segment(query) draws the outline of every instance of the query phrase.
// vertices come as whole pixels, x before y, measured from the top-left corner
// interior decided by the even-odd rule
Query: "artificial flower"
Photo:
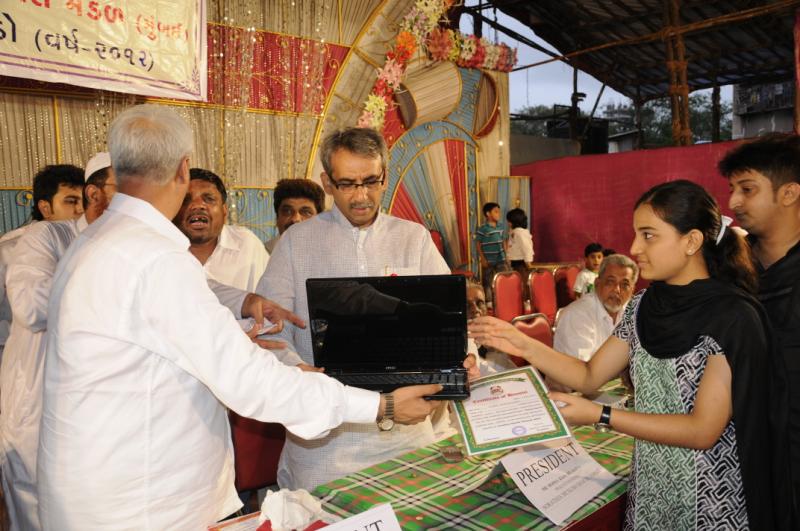
[[[390,88],[395,89],[399,86],[405,69],[403,65],[399,63],[394,59],[388,59],[378,74],[378,80],[383,80]]]
[[[441,28],[437,28],[429,34],[427,42],[427,49],[431,59],[438,61],[445,61],[449,59],[451,50],[453,46],[452,31]]]
[[[394,52],[395,58],[399,63],[404,64],[408,61],[417,49],[417,41],[415,36],[411,33],[407,31],[402,31],[398,33],[395,43]]]
[[[356,126],[360,128],[369,128],[373,127],[373,116],[371,112],[364,111],[359,118],[357,122]]]
[[[401,29],[414,35],[418,41],[422,41],[429,32],[431,27],[430,20],[427,15],[416,7],[413,7],[403,19],[401,23]]]
[[[500,46],[494,45],[488,43],[484,48],[485,52],[485,56],[483,61],[480,67],[487,69],[496,69],[497,66],[501,48]]]
[[[383,97],[373,93],[370,93],[365,104],[365,111],[370,112],[374,116],[380,115],[382,116],[385,112],[387,103]]]

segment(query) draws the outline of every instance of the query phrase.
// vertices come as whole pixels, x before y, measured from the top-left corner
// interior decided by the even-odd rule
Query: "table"
[[[460,435],[452,437],[318,487],[312,493],[322,500],[324,510],[344,517],[352,516],[381,503],[391,503],[404,530],[437,530],[452,529],[477,530],[540,530],[557,528],[530,504],[503,469],[498,459],[508,452],[497,452],[469,457],[458,463],[448,463],[441,457],[440,448],[460,443]],[[582,528],[581,523],[596,519],[590,515],[602,516],[600,510],[607,513],[601,520],[608,518],[618,522],[623,509],[633,446],[633,438],[612,431],[601,433],[589,427],[579,427],[572,430],[576,439],[601,465],[620,478],[574,514],[565,529],[574,530]],[[480,484],[465,494],[467,486]]]

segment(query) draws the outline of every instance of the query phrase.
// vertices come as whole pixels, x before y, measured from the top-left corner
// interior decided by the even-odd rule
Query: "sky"
[[[510,112],[514,113],[527,106],[560,104],[569,106],[572,89],[572,68],[560,61],[554,62],[515,72],[509,73]],[[518,49],[518,67],[551,58],[544,53],[516,41],[510,37],[484,24],[483,35],[491,41],[503,42]],[[578,91],[585,93],[586,97],[579,105],[588,115],[603,84],[590,75],[579,71],[578,80]],[[529,28],[498,10],[497,21],[504,26],[532,40],[538,44],[557,53],[557,50],[541,39]],[[598,106],[598,115],[607,103],[630,103],[630,99],[606,86]],[[462,15],[460,29],[465,34],[473,34],[473,18],[468,15]],[[723,86],[721,90],[721,100],[726,101],[732,100],[732,86]],[[494,11],[488,9],[483,11],[486,18],[494,19]],[[468,0],[464,3],[469,6],[478,4],[477,0]]]

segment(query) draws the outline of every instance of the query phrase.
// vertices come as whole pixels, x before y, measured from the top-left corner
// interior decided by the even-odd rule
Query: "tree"
[[[645,145],[649,147],[666,146],[673,145],[670,99],[665,98],[649,101],[642,106],[642,126]],[[696,93],[689,96],[690,127],[692,131],[694,142],[711,141],[712,133],[712,106],[711,97],[706,93]],[[604,117],[610,119],[609,130],[609,135],[635,130],[635,112],[633,104],[608,104],[604,108]],[[730,140],[732,133],[732,103],[723,101],[720,105],[720,140]]]

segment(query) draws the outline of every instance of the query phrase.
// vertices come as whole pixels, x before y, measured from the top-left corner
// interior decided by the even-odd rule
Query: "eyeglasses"
[[[369,191],[376,191],[382,186],[385,180],[385,168],[379,177],[375,177],[369,178],[361,183],[357,183],[345,180],[337,181],[330,176],[328,178],[334,186],[336,188],[341,192],[347,194],[353,194],[358,188],[362,187]]]

